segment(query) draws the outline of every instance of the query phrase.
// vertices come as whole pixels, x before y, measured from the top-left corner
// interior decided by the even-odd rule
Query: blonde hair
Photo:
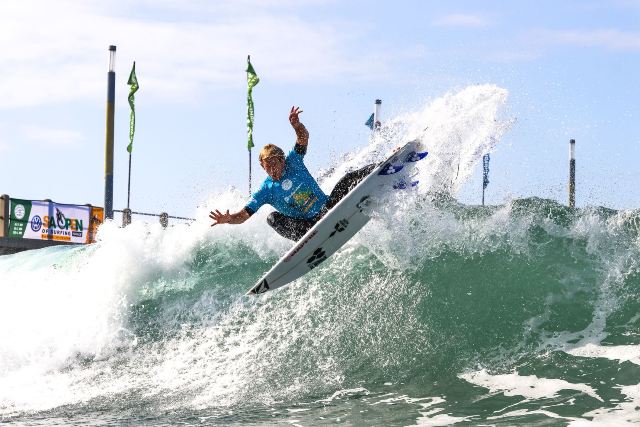
[[[259,160],[261,163],[263,159],[270,157],[280,157],[284,158],[284,153],[282,149],[277,146],[273,144],[268,144],[264,146],[260,152],[259,156]]]

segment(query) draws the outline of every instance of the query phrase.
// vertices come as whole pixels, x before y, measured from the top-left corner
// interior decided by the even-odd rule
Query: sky
[[[487,203],[498,204],[517,197],[544,197],[566,203],[569,138],[577,139],[577,207],[602,206],[618,209],[640,208],[640,83],[640,0],[431,1],[247,0],[56,0],[0,0],[0,192],[11,197],[103,206],[108,56],[108,45],[117,45],[116,66],[114,209],[126,208],[127,191],[129,112],[127,78],[134,60],[140,88],[136,95],[136,130],[132,160],[131,209],[138,211],[193,217],[196,207],[230,187],[247,192],[248,156],[246,145],[246,59],[249,54],[261,81],[254,89],[256,147],[270,142],[286,147],[296,140],[287,119],[291,105],[302,106],[301,119],[312,134],[306,164],[314,173],[339,155],[366,145],[371,132],[364,126],[376,98],[382,99],[382,120],[420,109],[437,98],[476,84],[494,84],[509,91],[504,115],[516,120],[492,153]],[[481,165],[458,196],[463,203],[476,204],[480,201]],[[254,189],[265,176],[256,161],[258,150],[253,151]]]

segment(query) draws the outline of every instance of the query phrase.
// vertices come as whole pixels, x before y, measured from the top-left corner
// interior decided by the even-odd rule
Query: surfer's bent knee
[[[267,223],[272,227],[274,227],[279,222],[277,217],[278,217],[277,212],[275,211],[269,214],[267,218]]]

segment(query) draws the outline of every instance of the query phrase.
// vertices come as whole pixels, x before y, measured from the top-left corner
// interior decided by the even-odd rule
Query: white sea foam
[[[100,228],[98,244],[83,248],[65,248],[57,247],[0,258],[0,322],[8,327],[0,328],[0,408],[44,409],[62,404],[81,401],[119,387],[117,379],[98,388],[82,383],[89,372],[81,370],[63,371],[69,362],[85,357],[100,365],[99,361],[112,357],[117,351],[135,345],[136,338],[127,329],[127,318],[132,304],[144,297],[148,289],[144,284],[160,276],[181,270],[194,247],[205,237],[197,227],[178,226],[163,230],[159,226],[134,223],[125,230],[107,222]],[[184,282],[173,286],[190,286]]]
[[[434,397],[430,402],[417,402],[422,407],[423,411],[420,411],[421,416],[417,418],[415,426],[447,426],[470,419],[472,417],[459,417],[448,414],[444,411],[444,408],[437,406],[446,402],[442,397]]]
[[[516,373],[493,375],[482,369],[482,370],[459,375],[459,377],[470,383],[489,389],[490,393],[502,393],[507,396],[521,396],[527,399],[540,399],[554,397],[562,390],[575,390],[590,396],[602,402],[603,400],[592,387],[582,384],[571,383],[564,380],[547,378],[540,378],[535,375],[523,376]]]
[[[462,374],[459,377],[475,385],[489,389],[487,398],[499,392],[507,396],[521,396],[526,399],[518,404],[539,399],[548,399],[556,397],[561,390],[575,390],[603,402],[603,400],[593,388],[587,385],[568,382],[560,379],[541,378],[534,375],[524,376],[514,373],[508,374],[492,375],[483,370]],[[552,411],[555,405],[544,406],[538,409],[524,408],[507,411],[508,407],[499,410],[497,415],[489,416],[486,420],[508,419],[539,414],[552,419],[557,419],[575,425],[591,424],[589,418],[594,417],[593,422],[597,425],[615,425],[619,421],[628,421],[634,419],[633,413],[638,402],[638,386],[631,386],[626,392],[633,396],[633,402],[627,402],[617,405],[615,409],[599,409],[576,416],[565,416]]]
[[[621,362],[628,361],[637,365],[640,365],[640,345],[608,345],[604,346],[591,343],[589,343],[584,345],[566,350],[566,352],[574,356],[594,358],[604,358]]]
[[[625,401],[610,408],[599,408],[582,415],[587,419],[580,419],[574,421],[568,424],[573,427],[577,427],[590,425],[601,426],[611,426],[634,425],[638,425],[638,407],[640,407],[640,384],[636,385],[618,387],[622,394],[626,397]]]

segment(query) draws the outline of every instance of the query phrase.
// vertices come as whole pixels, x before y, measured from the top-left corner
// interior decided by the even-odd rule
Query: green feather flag
[[[259,83],[259,79],[250,61],[250,56],[248,56],[247,62],[248,62],[246,71],[247,73],[248,93],[247,98],[247,122],[248,140],[247,147],[249,151],[254,147],[253,138],[254,107],[252,96],[252,91],[253,87]]]
[[[135,71],[135,60],[127,83],[127,84],[131,86],[130,91],[128,97],[128,101],[131,109],[130,118],[130,129],[129,134],[130,142],[127,147],[127,151],[131,154],[132,150],[135,128],[135,93],[139,88],[139,86]]]

